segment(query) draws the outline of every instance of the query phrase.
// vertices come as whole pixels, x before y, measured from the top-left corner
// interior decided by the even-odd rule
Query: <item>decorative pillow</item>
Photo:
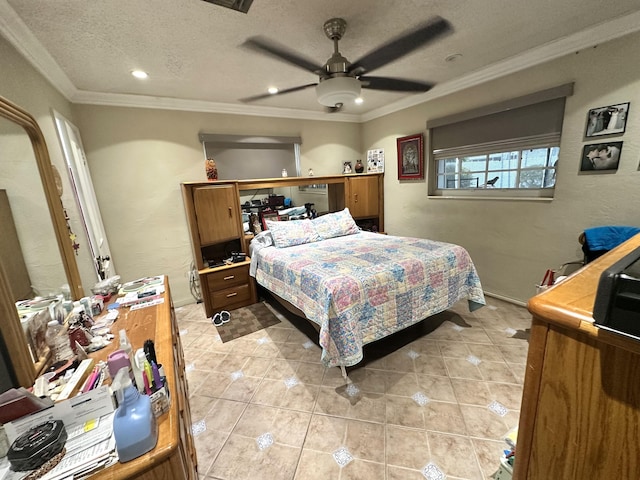
[[[273,239],[275,247],[283,248],[308,243],[316,242],[322,239],[313,226],[311,220],[305,219],[306,220],[277,221],[265,220],[266,225]]]
[[[337,212],[324,215],[313,220],[313,224],[316,230],[322,239],[326,239],[358,233],[360,230],[350,214],[349,208],[345,208],[344,210]]]

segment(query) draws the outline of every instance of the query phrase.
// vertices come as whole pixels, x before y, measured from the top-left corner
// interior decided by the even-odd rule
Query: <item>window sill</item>
[[[552,197],[534,197],[500,196],[492,196],[462,195],[428,195],[427,198],[430,199],[464,200],[480,200],[503,201],[522,201],[545,202],[550,202],[555,199]]]

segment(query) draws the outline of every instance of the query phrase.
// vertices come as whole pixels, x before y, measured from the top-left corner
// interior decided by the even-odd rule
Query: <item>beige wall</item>
[[[640,171],[640,66],[634,61],[640,48],[640,34],[632,36],[574,54],[564,58],[366,123],[363,130],[363,151],[372,148],[384,148],[386,153],[385,190],[385,229],[392,234],[423,237],[461,244],[468,249],[477,267],[485,291],[524,302],[535,293],[534,284],[540,281],[547,267],[556,267],[569,260],[581,258],[577,237],[585,228],[602,225],[640,225]],[[552,202],[538,201],[428,199],[426,182],[398,182],[397,177],[396,137],[425,132],[426,120],[459,112],[566,83],[575,82],[574,96],[567,98],[555,195]],[[608,139],[624,141],[619,168],[615,174],[578,174],[583,144],[600,141],[583,141],[588,109],[631,101],[626,134]]]
[[[129,108],[76,105],[73,110],[82,137],[116,268],[125,282],[144,275],[169,274],[175,303],[179,305],[192,301],[187,276],[192,258],[179,183],[185,181],[205,181],[204,156],[198,133],[300,136],[302,140],[301,153],[302,173],[312,166],[316,175],[341,173],[342,161],[359,158],[360,144],[360,126],[356,124],[278,119],[243,116]]]

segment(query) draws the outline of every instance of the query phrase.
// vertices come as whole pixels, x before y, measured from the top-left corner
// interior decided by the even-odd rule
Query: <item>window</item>
[[[560,139],[564,112],[565,96],[572,92],[572,84],[530,95],[499,104],[437,120],[428,122],[429,144],[430,195],[440,196],[535,197],[553,197],[560,149]]]
[[[541,139],[527,139],[528,145],[508,145],[506,141],[501,145],[477,145],[461,149],[443,149],[433,152],[437,171],[437,190],[486,189],[546,189],[555,187],[556,168],[559,154],[559,139],[539,138]]]

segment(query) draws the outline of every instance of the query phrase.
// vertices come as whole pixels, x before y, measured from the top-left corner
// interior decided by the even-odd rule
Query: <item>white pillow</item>
[[[313,226],[311,220],[305,219],[303,220],[281,221],[264,220],[267,228],[271,233],[275,247],[282,248],[318,241],[322,239]]]
[[[323,215],[313,220],[313,224],[320,237],[326,239],[358,233],[361,231],[353,219],[348,208],[341,211]]]

